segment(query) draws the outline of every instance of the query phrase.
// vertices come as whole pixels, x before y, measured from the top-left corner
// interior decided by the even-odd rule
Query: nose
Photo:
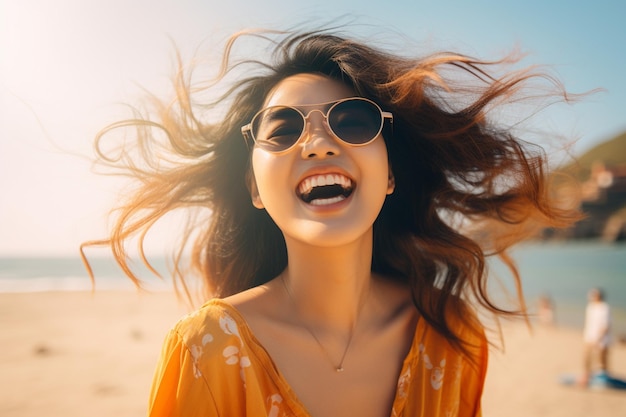
[[[314,120],[310,117],[306,124],[304,133],[305,137],[301,144],[301,156],[306,159],[319,158],[324,158],[339,155],[340,151],[340,146],[336,139],[330,130],[323,116]]]

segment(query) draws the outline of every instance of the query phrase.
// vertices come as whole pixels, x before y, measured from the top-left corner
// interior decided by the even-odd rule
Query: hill
[[[567,237],[574,238],[601,238],[608,241],[626,240],[626,132],[601,143],[585,152],[573,162],[557,170],[575,177],[580,182],[581,202],[581,208],[587,217],[570,230]]]
[[[599,144],[584,153],[574,161],[558,169],[574,176],[580,181],[584,181],[590,178],[592,165],[597,162],[602,162],[606,168],[615,168],[621,166],[626,166],[626,131],[615,137]]]

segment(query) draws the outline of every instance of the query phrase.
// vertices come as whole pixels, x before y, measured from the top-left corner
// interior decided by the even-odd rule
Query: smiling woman
[[[139,284],[129,268],[125,242],[138,234],[141,243],[153,224],[172,210],[188,210],[193,223],[185,232],[179,255],[191,244],[191,263],[205,285],[204,306],[178,323],[168,334],[154,380],[149,411],[151,416],[267,415],[272,416],[480,416],[480,402],[486,370],[488,342],[476,311],[483,308],[496,315],[523,313],[523,298],[520,293],[521,311],[504,311],[495,304],[487,290],[485,260],[489,254],[499,254],[515,272],[505,250],[544,227],[568,227],[580,214],[551,197],[543,151],[518,137],[492,117],[501,106],[524,99],[524,87],[552,79],[530,71],[500,72],[506,61],[485,62],[449,52],[415,59],[394,55],[361,42],[324,31],[306,33],[246,33],[233,36],[227,47],[216,89],[232,74],[241,75],[215,102],[198,102],[202,92],[180,73],[176,105],[160,105],[157,120],[137,119],[117,123],[97,138],[101,145],[109,130],[123,126],[137,126],[137,153],[126,147],[117,159],[102,157],[115,166],[125,168],[139,180],[139,188],[121,208],[110,239],[87,243],[110,245],[127,274]],[[253,59],[230,63],[236,42],[257,37],[270,43],[275,53],[264,61]],[[185,289],[197,275],[181,273],[185,257],[178,256],[175,273]],[[224,103],[230,106],[222,121],[208,122],[202,117]],[[566,98],[558,83],[551,83],[555,95]],[[167,142],[156,140],[155,128],[166,133]]]

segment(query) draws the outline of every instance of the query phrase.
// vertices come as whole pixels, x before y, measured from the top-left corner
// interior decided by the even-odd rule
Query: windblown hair
[[[218,80],[211,87],[221,86],[229,76],[241,75],[218,98],[206,103],[195,102],[205,91],[192,86],[189,73],[181,71],[176,78],[177,99],[172,103],[158,105],[158,119],[136,118],[110,126],[98,136],[97,149],[104,160],[138,178],[139,187],[121,208],[109,239],[85,243],[110,245],[121,267],[139,284],[130,266],[125,242],[138,235],[141,248],[146,232],[166,214],[181,209],[196,213],[175,256],[176,279],[183,289],[193,276],[185,274],[184,264],[201,274],[208,296],[227,296],[267,282],[278,275],[287,266],[287,253],[283,235],[265,210],[254,209],[247,186],[251,157],[240,130],[261,107],[268,92],[287,76],[302,73],[319,73],[340,81],[394,115],[393,130],[387,129],[384,136],[396,185],[394,193],[389,195],[374,225],[373,271],[410,285],[414,302],[421,316],[456,345],[461,341],[448,325],[449,311],[474,325],[464,312],[467,298],[497,315],[521,312],[499,307],[487,292],[486,256],[497,254],[509,265],[519,286],[519,276],[506,251],[511,245],[534,235],[543,228],[565,228],[580,218],[577,209],[556,202],[550,191],[546,157],[542,148],[517,138],[511,126],[501,126],[490,114],[501,106],[527,98],[527,87],[539,80],[554,88],[544,95],[569,99],[557,81],[532,69],[497,73],[512,60],[486,62],[455,53],[439,53],[417,58],[402,57],[325,31],[293,34],[247,33],[235,35],[227,44]],[[246,60],[231,62],[235,43],[248,36],[269,42],[275,50],[266,61]],[[104,151],[103,139],[115,128],[137,126],[137,152],[123,151],[114,157]],[[217,112],[224,114],[218,122],[208,120]],[[190,249],[190,257],[183,255],[184,248]]]

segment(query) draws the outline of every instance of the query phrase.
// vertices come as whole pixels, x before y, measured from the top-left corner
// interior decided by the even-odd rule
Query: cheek
[[[367,186],[373,188],[377,191],[384,190],[385,195],[389,194],[389,188],[392,183],[391,180],[391,172],[388,160],[388,156],[384,142],[381,140],[373,147],[365,150],[362,160],[364,183],[369,185]]]
[[[393,190],[393,185],[390,186],[390,171],[386,149],[384,142],[380,141],[380,143],[373,143],[375,146],[358,149],[358,153],[354,155],[355,159],[359,161],[360,173],[360,183],[357,188],[359,212],[368,223],[373,223],[378,216],[387,197]]]
[[[253,179],[256,185],[258,196],[265,207],[275,205],[278,194],[286,192],[283,186],[287,186],[287,181],[289,177],[288,164],[284,157],[281,158],[260,150],[254,150],[252,157],[252,165]]]

